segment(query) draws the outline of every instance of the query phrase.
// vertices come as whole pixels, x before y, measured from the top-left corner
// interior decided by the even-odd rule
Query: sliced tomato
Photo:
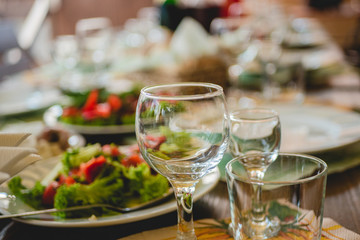
[[[102,168],[106,162],[106,160],[104,156],[100,156],[96,158],[93,158],[87,162],[80,165],[80,171],[81,173],[85,178],[88,183],[94,182],[93,181],[100,172]]]
[[[122,159],[121,163],[125,166],[127,167],[134,166],[136,167],[138,165],[145,162],[143,158],[138,154],[133,154],[135,155],[132,155],[126,158]]]
[[[54,202],[54,197],[56,193],[57,189],[60,185],[58,182],[54,181],[53,180],[45,189],[42,198],[42,203],[47,206],[53,206]]]
[[[73,117],[77,115],[78,113],[78,111],[76,107],[65,107],[63,110],[62,116],[65,117]]]
[[[72,171],[70,174],[72,175],[70,176],[71,175],[67,176],[63,175],[65,174],[61,174],[58,179],[58,181],[59,185],[63,185],[64,184],[68,185],[68,186],[73,184],[77,182],[76,181],[72,176],[74,176],[77,174],[72,174]]]
[[[76,183],[75,179],[71,176],[67,176],[65,179],[64,183],[68,186],[72,185],[72,184]]]
[[[111,107],[112,110],[114,111],[118,111],[122,106],[122,101],[119,97],[114,94],[110,94],[108,97],[107,102]]]
[[[94,109],[96,105],[98,100],[99,92],[97,89],[93,89],[95,90],[92,90],[89,94],[85,103],[83,107],[83,110],[86,111]]]
[[[70,170],[69,175],[70,176],[79,176],[80,177],[81,176],[80,169],[81,168],[74,168]],[[65,178],[64,176],[64,181],[62,182],[65,182]]]
[[[158,149],[162,143],[164,143],[166,141],[166,137],[165,136],[161,136],[157,137],[151,135],[147,135],[146,137],[146,141],[147,140],[145,144],[146,144],[146,147],[154,149]]]
[[[111,108],[110,104],[106,103],[100,103],[95,106],[95,112],[97,116],[104,118],[109,118],[111,115]]]
[[[115,157],[120,155],[120,152],[117,146],[115,145],[114,145],[107,144],[102,147],[102,151],[105,152],[103,153],[109,156],[113,156]]]
[[[57,182],[61,185],[65,183],[66,177],[64,174],[62,174],[58,177],[58,181]]]
[[[87,110],[82,112],[82,117],[86,120],[92,120],[96,118],[97,116],[96,112],[93,110]]]

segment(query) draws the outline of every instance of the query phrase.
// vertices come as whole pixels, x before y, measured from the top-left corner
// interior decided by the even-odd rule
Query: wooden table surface
[[[116,239],[146,230],[149,230],[176,224],[176,211],[157,217],[132,223],[104,227],[82,228],[55,228],[35,226],[25,224],[10,220],[4,220],[0,221],[0,239],[12,239],[16,240],[25,239],[75,239],[79,240],[86,239]],[[356,167],[341,173],[333,174],[328,176],[324,213],[324,217],[329,217],[333,219],[343,226],[357,233],[360,233],[360,167]],[[220,181],[214,189],[195,202],[194,209],[195,219],[212,218],[221,219],[230,217],[228,194],[225,182]]]

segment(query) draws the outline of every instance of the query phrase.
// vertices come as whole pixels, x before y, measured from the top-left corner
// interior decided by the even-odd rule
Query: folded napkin
[[[17,146],[22,142],[28,137],[32,134],[28,133],[16,133],[0,132],[0,146],[9,146],[13,147]]]
[[[230,239],[234,239],[229,235],[228,228],[230,221],[229,219],[225,220],[218,221],[213,219],[203,219],[201,220],[195,221],[195,231],[198,239],[210,240],[225,239],[232,240]],[[360,239],[360,235],[357,234],[341,226],[333,220],[325,217],[323,221],[322,234],[321,240],[336,240],[341,239],[352,240],[356,240]],[[143,232],[120,239],[121,240],[176,240],[177,226],[171,226],[164,228],[148,231]],[[299,239],[290,231],[286,233],[282,232],[279,236],[269,239],[269,240],[274,239],[280,240],[282,239],[286,240],[291,239]],[[300,233],[301,229],[296,231],[306,237],[306,232]]]
[[[200,23],[193,19],[186,16],[181,22],[174,33],[171,40],[170,45],[170,51],[175,57],[178,61],[182,62],[191,59],[197,58],[202,56],[213,55],[217,53],[218,49],[217,45],[207,33]]]
[[[22,147],[18,146],[27,138],[31,135],[27,133],[4,133],[3,131],[0,135],[0,183],[1,183],[18,173],[26,167],[41,159],[41,158],[37,153],[37,149],[29,147]]]

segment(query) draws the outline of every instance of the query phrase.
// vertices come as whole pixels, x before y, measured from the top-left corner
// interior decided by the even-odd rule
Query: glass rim
[[[230,176],[234,179],[248,183],[255,183],[263,185],[292,185],[304,183],[312,181],[312,180],[320,178],[327,174],[328,168],[328,164],[327,166],[326,162],[319,158],[311,155],[298,153],[279,153],[277,158],[280,156],[284,156],[301,157],[301,158],[310,160],[313,162],[318,163],[323,167],[322,171],[318,173],[315,175],[300,179],[288,181],[274,180],[252,180],[248,178],[239,177],[239,176],[233,173],[230,169],[230,165],[235,162],[242,158],[249,156],[255,156],[258,154],[251,154],[240,156],[238,156],[232,159],[226,164],[225,169],[226,177],[227,179],[229,175]],[[260,155],[267,155],[272,154],[274,153],[263,153]]]
[[[279,116],[278,112],[273,109],[269,108],[244,108],[236,110],[230,112],[229,114],[230,120],[234,122],[249,121],[254,121],[254,122],[258,121],[262,121],[271,119],[275,118],[279,118]],[[245,116],[240,119],[239,117],[235,117],[238,115],[244,113],[248,113],[246,112],[251,112],[268,113],[271,115],[259,118],[255,117]]]
[[[215,96],[219,96],[223,95],[223,88],[219,85],[211,83],[199,82],[183,82],[181,83],[177,83],[163,84],[148,86],[142,88],[140,93],[144,95],[149,98],[155,99],[166,100],[175,100],[196,99],[203,99],[210,98]],[[212,88],[216,90],[214,91],[210,91],[206,93],[196,94],[175,95],[169,96],[165,95],[161,96],[151,93],[150,91],[156,89],[166,88],[170,88],[173,87],[203,87]]]

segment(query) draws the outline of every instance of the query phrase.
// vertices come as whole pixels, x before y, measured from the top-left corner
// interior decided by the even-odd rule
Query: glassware
[[[76,24],[76,36],[79,42],[79,47],[81,56],[80,60],[83,68],[93,68],[97,72],[105,68],[107,64],[111,61],[111,56],[110,47],[112,43],[112,38],[113,34],[111,26],[111,21],[107,18],[100,17],[96,18],[92,18],[84,19],[79,20]]]
[[[62,70],[67,71],[69,71],[76,67],[78,63],[79,59],[79,50],[78,43],[75,36],[73,35],[61,35],[57,37],[56,37],[53,43],[52,52],[52,56],[54,60],[59,66]]]
[[[193,195],[196,183],[205,175],[213,170],[218,164],[227,148],[229,139],[229,119],[222,87],[208,83],[177,83],[175,84],[161,85],[143,88],[139,97],[136,114],[136,135],[140,150],[144,158],[152,168],[167,178],[173,187],[177,201],[178,213],[178,230],[177,239],[196,239],[193,224],[192,210],[193,206]]]
[[[252,239],[265,239],[269,237],[268,233],[272,233],[270,236],[293,234],[294,239],[301,235],[307,239],[321,239],[321,233],[325,192],[326,185],[327,167],[326,163],[320,159],[312,156],[301,154],[296,154],[280,153],[277,158],[268,168],[263,179],[259,180],[249,178],[244,162],[252,161],[252,159],[264,159],[272,157],[272,153],[257,153],[244,155],[233,159],[226,166],[226,177],[230,201],[231,217],[231,229],[235,240],[251,238]],[[262,187],[262,201],[267,216],[271,216],[272,220],[279,223],[279,231],[271,232],[274,229],[265,224],[263,225],[258,222],[254,222],[253,213],[255,207],[253,202],[254,190],[254,185]]]
[[[249,163],[248,168],[254,178],[255,177],[261,179],[262,172],[265,171],[267,166],[276,158],[279,151],[281,139],[281,131],[280,120],[277,112],[271,109],[261,108],[247,108],[234,111],[230,113],[231,133],[230,150],[234,156],[238,156],[250,153],[272,152],[272,156],[264,162],[253,163]]]
[[[261,182],[269,165],[277,158],[280,146],[281,138],[281,133],[280,120],[276,111],[270,109],[260,108],[248,108],[235,111],[230,114],[231,130],[230,150],[234,156],[243,156],[252,155],[257,156],[263,153],[269,153],[263,157],[255,157],[241,158],[243,164],[250,179]],[[244,227],[249,235],[270,237],[276,234],[280,228],[279,222],[266,215],[266,207],[262,202],[262,191],[261,184],[253,184],[254,190],[251,218],[248,226]]]

